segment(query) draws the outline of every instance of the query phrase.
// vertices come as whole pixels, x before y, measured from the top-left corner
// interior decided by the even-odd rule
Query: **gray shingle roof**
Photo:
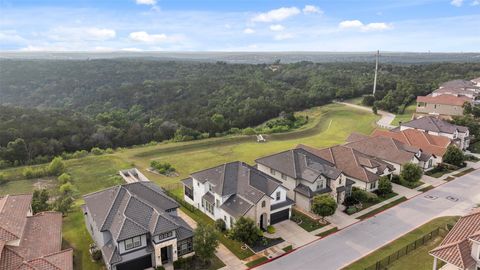
[[[190,177],[182,180],[181,181],[183,184],[191,189],[193,188],[193,179]]]
[[[256,160],[257,163],[261,164],[280,172],[295,179],[302,179],[312,183],[321,175],[330,179],[336,179],[341,173],[341,171],[335,168],[333,164],[328,161],[317,156],[301,148],[297,148],[295,149],[289,150],[265,157]]]
[[[249,165],[240,161],[236,161],[218,166],[191,174],[192,177],[203,183],[207,181],[213,185],[212,192],[221,196],[227,196],[235,194],[239,195],[244,199],[254,204],[260,200],[263,196],[272,194],[281,184],[280,182]]]
[[[219,207],[232,216],[236,218],[243,216],[243,215],[254,205],[249,202],[236,195],[233,195]]]
[[[215,199],[212,193],[210,192],[208,192],[204,194],[202,198],[204,200],[208,202],[213,205],[215,204]]]
[[[98,192],[90,194],[84,196],[85,204],[100,231],[109,231],[114,241],[119,241],[136,236],[149,233],[153,236],[167,231],[176,230],[184,225],[177,223],[175,218],[168,213],[167,210],[178,208],[178,204],[170,198],[158,187],[154,184],[149,182],[137,182],[114,187]],[[191,230],[188,226],[183,230]]]
[[[329,193],[332,191],[330,187],[326,186],[326,188],[319,190],[313,191],[307,186],[302,184],[298,184],[294,191],[299,193],[309,198],[312,198],[317,195],[322,194]]]
[[[435,132],[439,132],[451,134],[454,134],[456,130],[463,133],[469,129],[464,126],[460,126],[452,124],[444,120],[431,116],[426,116],[421,118],[416,119],[400,124],[403,126]]]

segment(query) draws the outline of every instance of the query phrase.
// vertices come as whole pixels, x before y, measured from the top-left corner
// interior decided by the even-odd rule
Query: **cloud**
[[[316,13],[319,14],[323,14],[323,12],[319,7],[312,5],[305,5],[305,6],[302,11],[303,11],[304,14],[312,14]]]
[[[471,6],[476,6],[480,5],[480,0],[474,0],[473,2],[472,0]]]
[[[23,43],[27,42],[27,40],[21,36],[16,33],[18,32],[14,31],[3,31],[5,32],[0,32],[0,42],[5,43]]]
[[[156,5],[157,1],[155,0],[136,0],[136,4],[143,5]]]
[[[282,31],[286,28],[285,27],[279,24],[274,24],[276,25],[270,25],[270,27],[269,27],[271,31]]]
[[[282,7],[282,8],[271,10],[265,13],[262,13],[258,14],[252,18],[252,22],[268,22],[281,21],[293,16],[300,14],[300,10],[296,7]]]
[[[168,35],[162,33],[160,34],[150,34],[144,31],[139,31],[137,32],[132,32],[129,34],[129,38],[134,41],[138,42],[151,43],[172,42],[176,42],[182,39],[180,36],[166,36]]]
[[[291,39],[295,36],[293,34],[289,33],[281,33],[274,36],[275,41],[276,40],[282,40]]]
[[[339,28],[344,29],[358,29],[362,31],[378,31],[389,30],[393,28],[394,27],[390,24],[382,22],[373,23],[365,24],[358,20],[347,20],[339,23]]]
[[[255,30],[251,28],[247,28],[243,30],[243,33],[248,34],[254,34],[255,32]]]
[[[116,36],[116,31],[112,29],[92,27],[57,27],[47,32],[47,35],[50,39],[58,41],[103,41],[115,38]]]
[[[119,49],[122,51],[131,52],[140,52],[144,50],[138,48],[132,47],[128,48],[123,48]]]
[[[449,3],[452,3],[450,4],[457,7],[461,7],[463,4],[463,0],[453,0]]]

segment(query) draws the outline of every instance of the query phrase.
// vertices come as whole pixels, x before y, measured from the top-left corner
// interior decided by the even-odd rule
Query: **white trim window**
[[[138,247],[141,246],[141,236],[136,236],[138,237],[135,237],[128,239],[125,240],[124,243],[125,250],[130,250]]]

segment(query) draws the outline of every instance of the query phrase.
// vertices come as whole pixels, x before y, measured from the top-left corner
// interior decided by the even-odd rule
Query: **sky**
[[[330,51],[334,52],[355,51],[372,51],[376,50],[410,52],[480,52],[480,0],[333,0],[327,1],[245,0],[82,0],[0,0],[0,51],[96,51],[100,52],[117,51]]]

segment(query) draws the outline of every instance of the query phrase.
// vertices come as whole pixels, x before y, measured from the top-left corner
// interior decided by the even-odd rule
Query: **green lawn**
[[[358,105],[359,105],[363,106],[362,101],[363,101],[363,97],[355,97],[357,98],[353,98],[345,100],[344,102],[353,104]]]
[[[338,229],[339,228],[336,227],[332,228],[328,230],[318,234],[316,234],[316,236],[321,237],[322,237],[322,238],[327,236],[333,233],[338,231]]]
[[[281,249],[284,250],[282,251],[288,252],[292,250],[293,248],[293,246],[291,245],[289,245]]]
[[[382,206],[367,213],[357,218],[361,220],[370,217],[379,213],[396,205],[407,200],[405,197],[400,197],[400,198]]]
[[[453,175],[455,177],[459,177],[467,174],[476,170],[473,168],[469,168],[465,170]]]
[[[405,256],[396,261],[387,268],[390,270],[400,270],[407,269],[424,270],[428,270],[433,269],[433,257],[427,253],[439,245],[443,238],[442,236],[437,236],[437,237],[427,242],[427,244],[411,252]]]
[[[328,223],[322,224],[317,221],[298,211],[294,209],[292,209],[292,215],[291,219],[295,221],[301,227],[308,232],[310,232],[316,230],[325,226],[329,224]],[[301,221],[300,223],[296,221]]]
[[[377,250],[363,258],[344,268],[344,270],[363,270],[368,267],[374,264],[378,261],[383,259],[416,240],[420,238],[439,227],[444,227],[448,224],[454,224],[459,217],[441,217],[433,220],[408,233],[392,242]],[[418,269],[416,268],[402,268],[405,269]]]
[[[261,257],[257,259],[247,263],[246,266],[250,268],[251,268],[267,261],[268,261],[268,258],[266,257]]]
[[[402,114],[397,114],[395,118],[392,122],[391,125],[398,126],[399,124],[399,122],[407,122],[411,120],[414,113],[415,113],[416,109],[416,103],[415,103],[406,107],[404,113]]]

